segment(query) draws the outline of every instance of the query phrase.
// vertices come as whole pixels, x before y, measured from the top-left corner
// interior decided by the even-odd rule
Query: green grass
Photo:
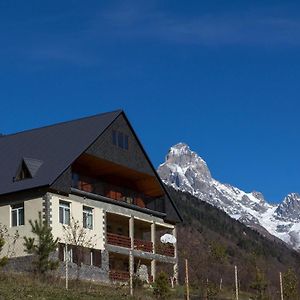
[[[94,300],[98,299],[105,300],[120,300],[124,299],[129,300],[155,300],[151,288],[141,288],[134,291],[134,297],[130,297],[129,293],[129,289],[127,285],[110,285],[98,284],[86,281],[70,281],[68,290],[65,289],[65,281],[62,279],[54,278],[40,279],[30,274],[2,273],[0,271],[0,300],[25,300],[29,299],[46,300]],[[169,299],[175,300],[184,299],[185,290],[185,286],[178,286],[176,290],[172,290]],[[233,292],[224,290],[218,297],[221,299],[235,299]],[[199,294],[199,290],[191,288],[191,295],[196,299]],[[240,300],[249,299],[250,294],[240,293]]]
[[[98,299],[105,300],[120,300],[124,299],[129,300],[155,300],[151,287],[135,289],[133,298],[130,295],[128,285],[110,285],[98,284],[93,282],[83,281],[70,281],[68,290],[65,289],[65,280],[63,279],[49,277],[43,280],[33,276],[32,274],[2,273],[0,271],[0,300],[25,300],[29,299],[46,300],[94,300]],[[183,299],[177,290],[173,290],[169,299],[176,300]]]
[[[54,300],[85,299],[89,300],[100,299],[106,300],[136,299],[129,296],[129,291],[127,286],[108,286],[87,282],[81,282],[71,281],[69,284],[69,290],[65,290],[65,282],[61,279],[56,279],[50,278],[42,280],[35,278],[31,275],[9,274],[2,274],[0,276],[0,299],[11,300],[25,299]]]

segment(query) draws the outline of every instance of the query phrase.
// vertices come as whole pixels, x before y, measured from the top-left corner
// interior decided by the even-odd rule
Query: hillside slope
[[[271,299],[278,299],[279,288],[278,283],[279,277],[279,271],[284,272],[290,267],[295,270],[300,280],[300,257],[299,253],[289,248],[286,244],[274,238],[274,242],[236,220],[231,218],[223,211],[193,196],[188,193],[179,191],[169,187],[169,192],[176,203],[185,221],[178,228],[178,243],[180,262],[180,270],[181,280],[183,280],[184,270],[184,257],[189,259],[191,281],[197,286],[205,287],[207,281],[218,288],[222,277],[222,286],[232,289],[234,282],[234,265],[238,266],[239,279],[241,290],[246,291],[254,292],[250,285],[255,281],[256,271],[258,267],[266,277],[268,284],[267,290],[270,296],[273,295]]]

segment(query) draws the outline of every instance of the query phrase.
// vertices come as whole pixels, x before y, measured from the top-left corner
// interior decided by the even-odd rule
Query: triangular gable
[[[135,170],[139,172],[148,174],[155,177],[155,172],[153,172],[151,165],[145,156],[145,154],[141,147],[133,130],[126,118],[123,112],[88,149],[87,149],[86,153],[117,164],[122,165],[128,168]]]
[[[25,179],[29,179],[33,177],[32,176],[25,162],[24,163],[24,159],[23,158],[19,166],[15,176],[13,177],[13,181],[20,181]]]
[[[23,158],[13,179],[15,180],[13,181],[20,181],[26,179],[30,179],[34,177],[39,169],[43,163],[41,160],[34,159],[32,158]]]
[[[171,205],[166,204],[166,208],[171,219],[178,221],[183,221],[175,204],[168,193],[166,189],[145,151],[135,132],[127,118],[124,112],[122,112],[93,144],[87,149],[86,153],[124,166],[129,168],[149,175],[155,177],[160,188],[163,194],[167,197],[166,201],[169,201]],[[123,137],[123,141],[119,146],[119,133]]]
[[[43,161],[37,159],[31,158],[24,158],[23,160],[31,175],[31,177],[35,177],[40,167],[42,166],[43,162]]]

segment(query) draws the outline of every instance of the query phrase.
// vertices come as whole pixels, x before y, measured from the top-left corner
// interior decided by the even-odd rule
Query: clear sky
[[[65,1],[1,0],[0,5],[0,71],[0,132],[9,133],[117,109],[123,108],[131,121],[155,166],[161,163],[170,146],[180,141],[185,142],[206,160],[214,177],[223,182],[228,182],[247,191],[260,190],[269,201],[280,201],[288,192],[300,192],[299,168],[300,164],[300,100],[300,1],[165,1],[161,0],[131,1]]]

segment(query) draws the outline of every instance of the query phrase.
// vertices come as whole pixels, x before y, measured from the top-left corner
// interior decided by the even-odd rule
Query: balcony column
[[[154,255],[155,253],[155,248],[156,232],[156,225],[154,221],[151,224],[151,240],[153,248],[152,251]],[[153,279],[153,283],[155,281],[156,273],[156,260],[154,259],[152,260],[151,261],[151,275]]]
[[[101,251],[101,265],[103,269],[106,272],[107,280],[109,280],[109,254],[107,250],[106,251],[107,237],[107,223],[106,212],[107,211],[103,210],[103,224],[102,228],[103,242],[104,250]]]
[[[175,226],[172,231],[172,235],[176,238],[176,243],[174,245],[174,257],[176,261],[173,267],[173,276],[176,281],[176,285],[178,285],[178,257],[177,240],[177,231]]]
[[[134,259],[133,255],[134,243],[134,216],[131,216],[129,220],[129,235],[131,242],[131,248],[129,254],[129,265],[130,283],[130,294],[132,297],[133,293],[133,285],[134,267]]]
[[[131,216],[129,220],[129,235],[131,242],[131,248],[133,251],[134,247],[134,216]]]
[[[103,228],[102,226],[103,234],[103,242],[104,248],[107,242],[107,217],[106,210],[103,210]]]
[[[156,225],[154,221],[151,223],[151,240],[153,247],[152,252],[155,253],[155,247],[156,231]]]

